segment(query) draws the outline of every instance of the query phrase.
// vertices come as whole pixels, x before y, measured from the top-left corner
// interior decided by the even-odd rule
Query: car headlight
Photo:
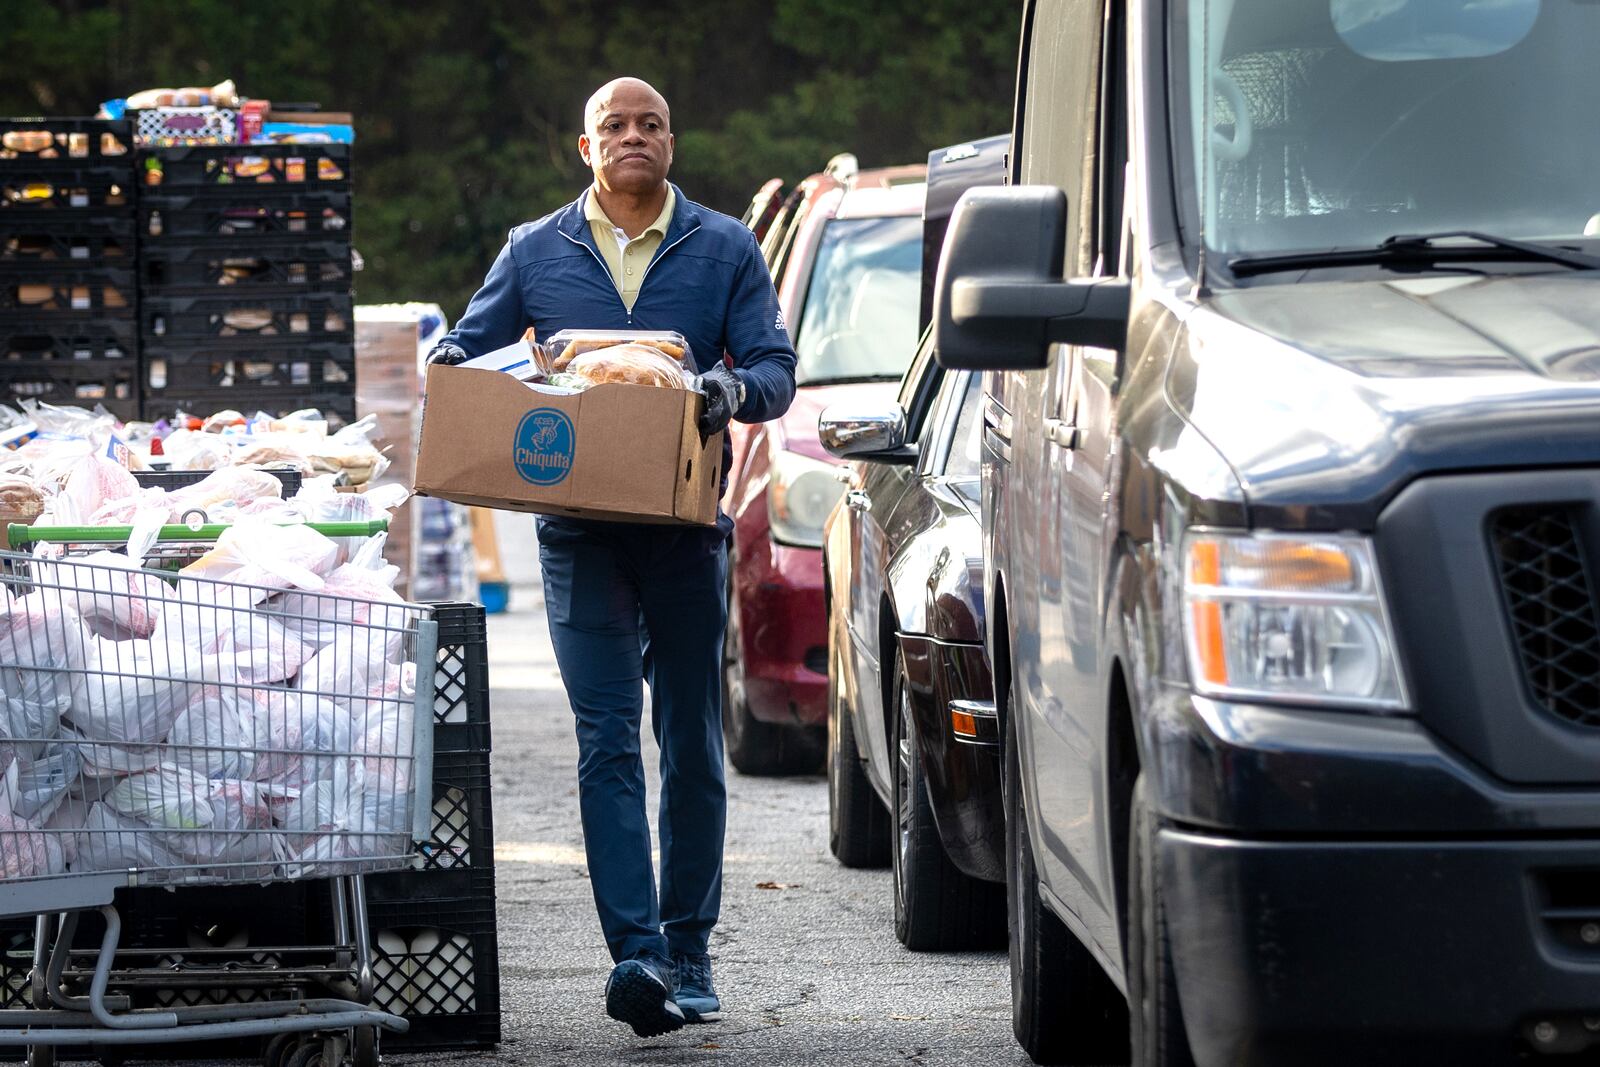
[[[1295,702],[1329,702],[1392,710],[1406,707],[1406,698],[1371,542],[1364,537],[1333,535],[1230,534],[1193,530],[1186,539],[1184,558],[1185,631],[1193,686],[1202,694]]]
[[[767,494],[769,524],[773,538],[780,543],[820,549],[823,543],[825,522],[846,488],[835,476],[836,466],[781,450],[775,454]]]

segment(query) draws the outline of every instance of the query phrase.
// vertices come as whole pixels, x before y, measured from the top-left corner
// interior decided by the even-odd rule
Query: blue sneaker
[[[710,957],[704,953],[674,953],[674,962],[677,978],[675,1000],[689,1023],[704,1023],[720,1021],[722,1017],[720,1001],[713,986]]]
[[[669,964],[652,957],[621,961],[612,971],[606,986],[606,1011],[611,1018],[627,1023],[639,1037],[649,1038],[675,1031],[685,1025],[685,1014],[675,1001],[673,995],[675,979]]]

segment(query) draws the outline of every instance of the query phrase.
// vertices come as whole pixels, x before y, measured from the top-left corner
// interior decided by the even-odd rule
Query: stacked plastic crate
[[[150,148],[139,151],[138,230],[145,418],[155,419],[182,409],[196,415],[227,408],[276,414],[313,406],[352,422],[356,415],[351,230],[351,146],[347,144],[237,144]]]
[[[408,1033],[383,1037],[385,1050],[484,1048],[498,1043],[501,1032],[490,769],[489,691],[486,617],[481,604],[451,603],[434,606],[439,629],[434,734],[434,838],[421,847],[413,870],[371,876],[366,880],[369,920],[373,933],[376,1006],[409,1018]]]
[[[100,402],[121,418],[137,417],[140,406],[137,343],[133,142],[129,122],[66,118],[0,120],[0,402],[13,403],[25,398],[90,407]]]

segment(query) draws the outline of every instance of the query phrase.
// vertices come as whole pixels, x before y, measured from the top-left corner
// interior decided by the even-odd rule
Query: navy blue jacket
[[[563,329],[676,330],[687,338],[698,371],[703,372],[728,353],[747,395],[735,418],[743,422],[764,422],[783,415],[794,397],[796,358],[763,256],[752,233],[738,221],[693,202],[674,186],[675,208],[666,233],[641,282],[631,314],[626,307],[594,242],[583,208],[583,197],[536,221],[515,227],[460,321],[445,339],[474,357],[510,344],[532,326],[538,338],[548,338]],[[732,450],[725,444],[724,472]]]

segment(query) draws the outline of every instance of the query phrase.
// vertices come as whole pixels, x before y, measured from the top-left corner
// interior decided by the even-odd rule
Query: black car
[[[1004,754],[1014,1029],[1036,1061],[1127,1062],[1143,1067],[1523,1063],[1600,1047],[1600,245],[1598,3],[1576,0],[1033,0],[1026,4],[1010,186],[965,193],[942,251],[933,321],[940,361],[985,373],[983,495],[986,617]]]
[[[846,494],[830,519],[824,552],[829,654],[830,845],[845,866],[876,866],[888,857],[894,871],[896,935],[909,949],[925,950],[973,947],[997,941],[1004,924],[1002,803],[990,674],[983,649],[982,536],[978,520],[980,431],[978,376],[939,367],[926,334],[894,404],[887,411],[825,411],[820,424],[821,441],[837,456],[853,457]],[[903,427],[908,445],[890,454],[875,453],[875,437],[892,427]]]

